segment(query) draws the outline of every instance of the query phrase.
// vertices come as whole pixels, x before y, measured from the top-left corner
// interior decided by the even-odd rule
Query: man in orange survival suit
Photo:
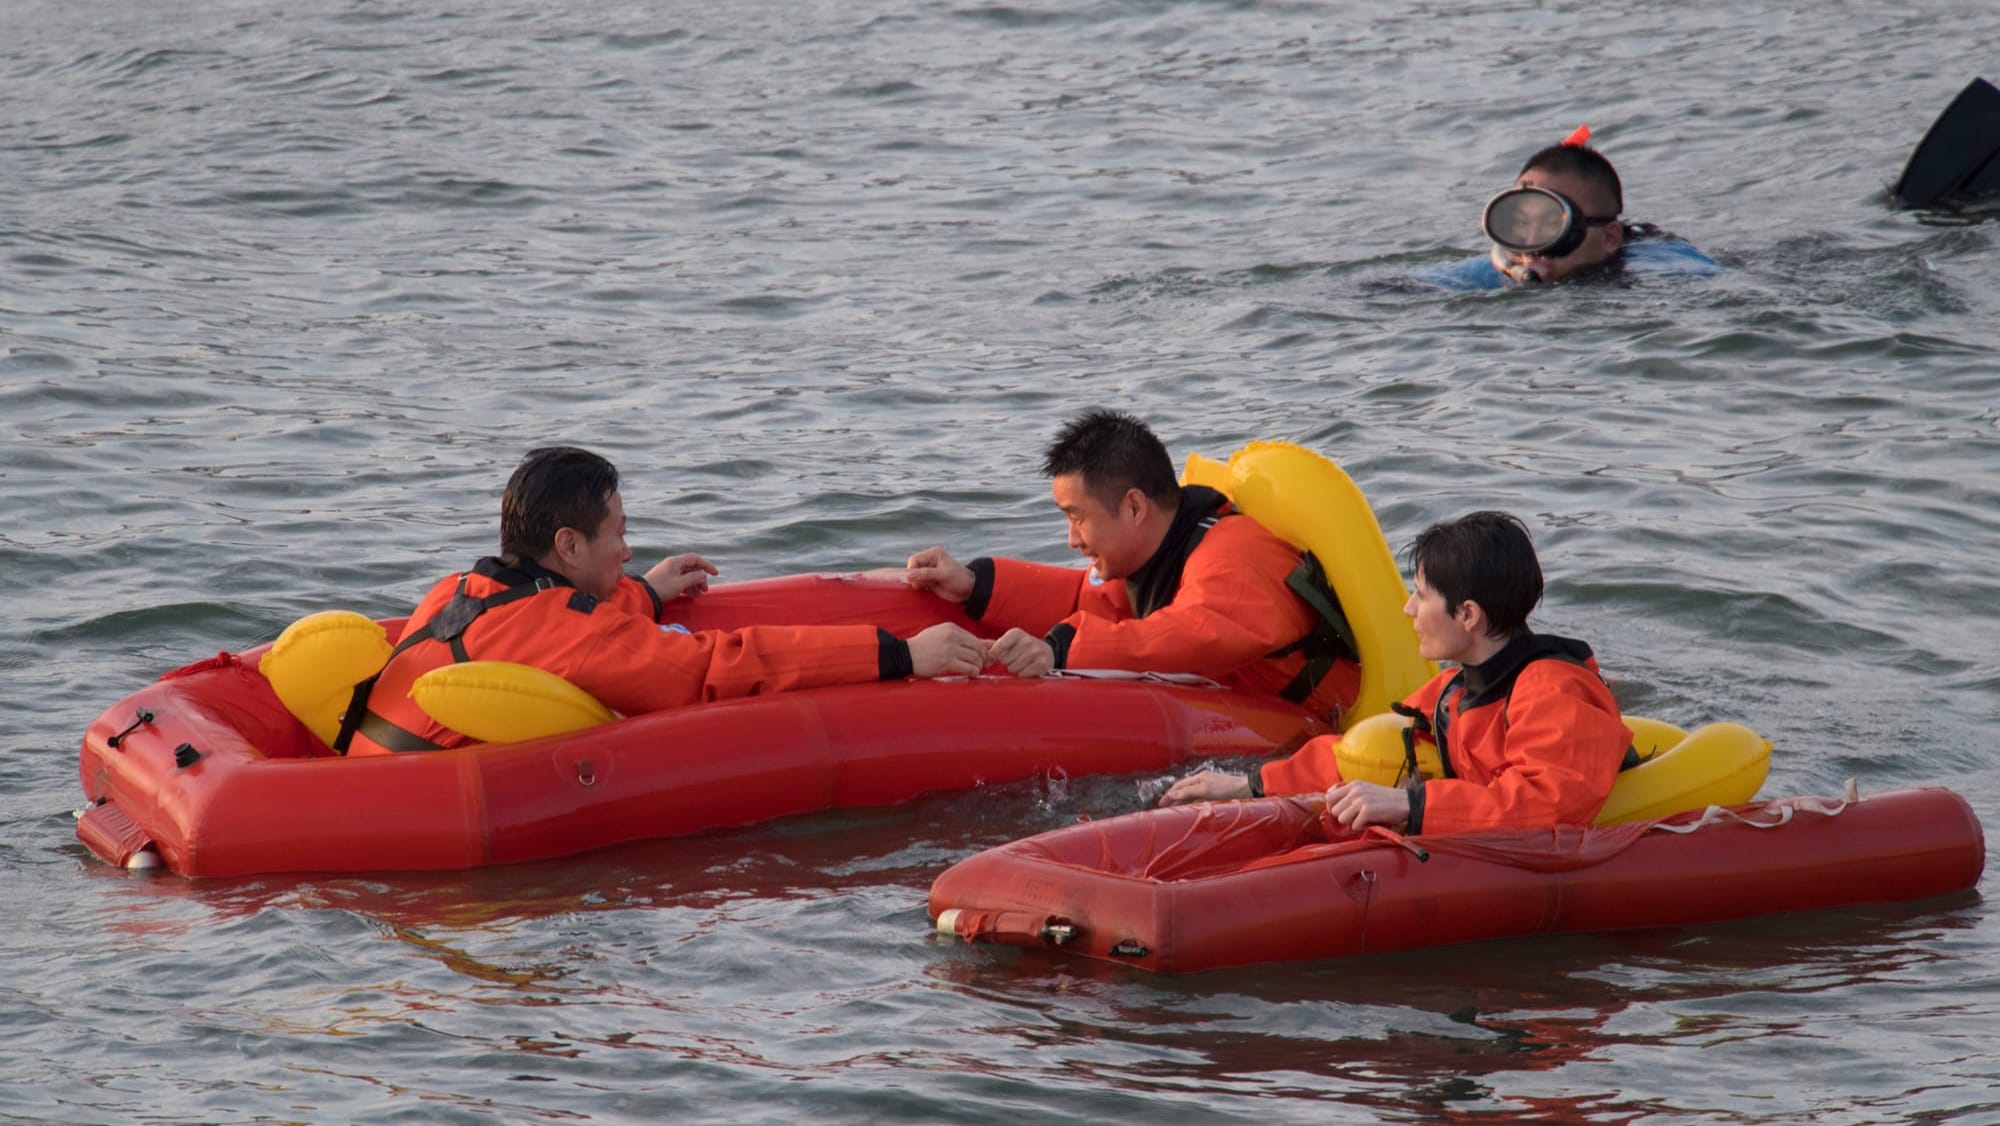
[[[984,642],[956,625],[940,624],[903,641],[870,626],[770,626],[693,633],[656,624],[667,599],[703,592],[714,566],[698,555],[671,556],[639,579],[621,572],[631,558],[616,468],[597,454],[568,446],[531,450],[509,479],[501,504],[501,553],[437,583],[417,607],[397,648],[367,696],[367,708],[349,708],[358,721],[348,753],[359,755],[461,746],[470,740],[432,721],[409,696],[410,685],[423,673],[456,660],[516,660],[559,674],[623,715],[637,714],[723,698],[854,682],[975,673],[984,665]]]
[[[1355,698],[1360,676],[1350,632],[1316,562],[1231,508],[1223,494],[1203,486],[1180,487],[1164,445],[1143,422],[1123,413],[1093,410],[1067,423],[1047,451],[1042,471],[1051,478],[1053,498],[1069,522],[1068,544],[1091,560],[1088,570],[982,557],[962,565],[941,547],[926,548],[907,560],[907,581],[965,606],[971,616],[1005,631],[989,645],[989,660],[1024,678],[1072,667],[1197,674],[1303,704],[1316,715],[1332,718]]]
[[[1415,588],[1403,611],[1414,620],[1422,657],[1455,663],[1406,699],[1396,710],[1411,714],[1417,733],[1437,744],[1448,775],[1406,790],[1339,778],[1334,752],[1337,736],[1316,737],[1288,759],[1267,763],[1250,776],[1205,771],[1176,782],[1160,800],[1163,805],[1206,799],[1309,792],[1326,786],[1329,813],[1353,830],[1377,824],[1415,834],[1591,823],[1610,791],[1632,739],[1586,643],[1529,631],[1527,616],[1542,597],[1543,578],[1529,533],[1520,520],[1502,512],[1478,512],[1427,528],[1411,543]]]

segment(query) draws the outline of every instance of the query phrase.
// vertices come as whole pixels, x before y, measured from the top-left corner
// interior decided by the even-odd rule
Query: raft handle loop
[[[592,760],[582,759],[577,762],[577,777],[580,784],[586,787],[594,786],[597,778]]]
[[[134,720],[129,726],[108,738],[106,744],[110,749],[117,749],[125,737],[129,735],[142,726],[151,723],[155,718],[154,713],[141,707],[137,712]]]
[[[186,768],[192,765],[202,757],[202,752],[193,747],[191,743],[183,742],[174,749],[174,759],[177,767]]]
[[[1111,947],[1108,952],[1111,956],[1142,958],[1149,953],[1148,949],[1142,942],[1135,938],[1126,938]]]
[[[1065,944],[1077,936],[1078,928],[1068,920],[1052,918],[1041,927],[1037,936],[1045,941],[1058,946]]]

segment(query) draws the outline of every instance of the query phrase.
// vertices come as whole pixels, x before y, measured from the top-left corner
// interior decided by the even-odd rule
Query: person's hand
[[[1007,631],[989,645],[988,656],[990,662],[1000,664],[1017,677],[1026,678],[1041,677],[1054,670],[1055,659],[1053,648],[1043,639],[1018,628]]]
[[[708,588],[708,576],[720,574],[716,566],[698,554],[689,553],[666,558],[647,572],[644,577],[663,601],[670,601],[683,596],[692,597],[706,592]]]
[[[1247,798],[1251,796],[1248,776],[1216,771],[1205,771],[1181,779],[1172,784],[1160,798],[1158,804],[1164,807],[1197,801]]]
[[[986,645],[981,639],[956,624],[941,623],[930,627],[907,639],[915,676],[927,678],[954,675],[976,675],[986,664]]]
[[[954,558],[942,547],[934,546],[910,555],[904,573],[905,581],[919,590],[927,590],[950,602],[963,603],[971,596],[975,581],[972,571]]]
[[[1341,825],[1356,832],[1373,825],[1380,825],[1400,831],[1406,826],[1410,816],[1410,792],[1404,789],[1388,787],[1365,781],[1350,781],[1335,785],[1326,792],[1326,807],[1328,816]]]

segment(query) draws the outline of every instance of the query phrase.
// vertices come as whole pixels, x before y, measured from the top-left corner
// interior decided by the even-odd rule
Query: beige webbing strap
[[[1813,813],[1829,817],[1836,816],[1860,800],[1856,778],[1849,778],[1844,782],[1843,795],[1839,800],[1811,797],[1798,797],[1767,802],[1756,812],[1775,814],[1774,820],[1758,820],[1730,808],[1714,805],[1708,806],[1697,820],[1681,824],[1655,823],[1648,828],[1675,833],[1692,833],[1711,825],[1729,821],[1761,829],[1777,828],[1789,823],[1797,812]]]

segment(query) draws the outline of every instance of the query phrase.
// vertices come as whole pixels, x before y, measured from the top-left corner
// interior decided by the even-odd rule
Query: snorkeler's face
[[[1495,265],[1515,280],[1559,281],[1601,264],[1621,249],[1624,227],[1616,221],[1583,227],[1583,237],[1573,250],[1560,256],[1514,251],[1495,246],[1493,256]],[[1518,179],[1515,186],[1546,189],[1568,198],[1584,218],[1597,219],[1614,218],[1613,202],[1581,177],[1532,168]]]

